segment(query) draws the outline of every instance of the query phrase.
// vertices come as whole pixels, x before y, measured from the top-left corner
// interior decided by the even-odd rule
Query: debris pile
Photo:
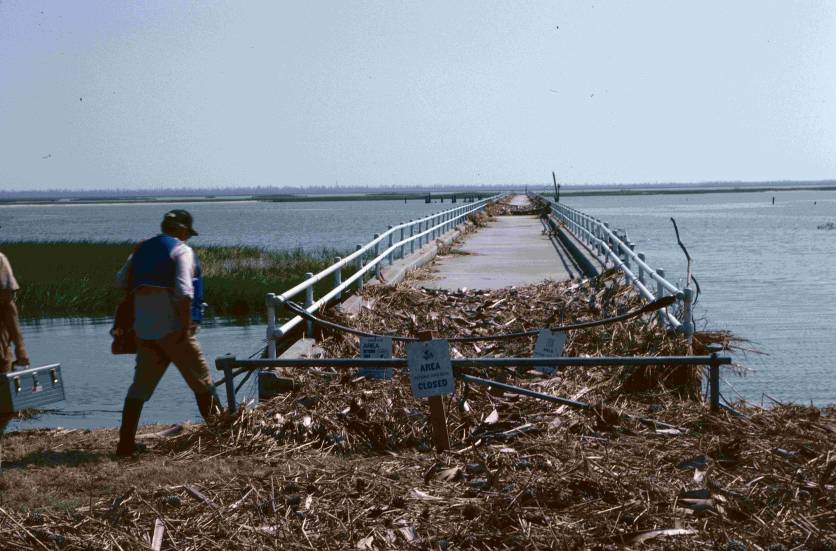
[[[727,412],[712,414],[695,396],[700,372],[674,377],[666,367],[639,374],[618,368],[567,368],[552,375],[514,369],[484,370],[483,376],[606,406],[586,412],[460,382],[455,394],[445,398],[452,451],[437,455],[432,448],[425,401],[414,399],[403,373],[390,380],[369,380],[348,371],[320,368],[290,373],[300,383],[297,390],[160,442],[138,461],[176,462],[186,469],[211,469],[218,460],[239,458],[255,465],[250,476],[218,477],[198,484],[138,488],[67,511],[24,512],[4,503],[0,509],[0,541],[11,549],[147,549],[154,532],[162,531],[162,549],[544,549],[640,547],[666,549],[833,549],[836,520],[836,426],[834,410],[786,405],[767,410],[737,403],[742,418]],[[640,303],[636,294],[611,275],[598,282],[561,282],[491,292],[422,290],[404,286],[364,288],[362,310],[355,316],[330,311],[330,320],[373,332],[406,335],[432,329],[437,337],[507,333],[616,315]],[[689,353],[685,338],[665,332],[650,316],[567,334],[566,355],[661,355]],[[533,338],[451,344],[452,356],[529,356]],[[322,343],[326,356],[357,356],[358,340],[343,333],[325,333]],[[708,343],[732,344],[728,333],[701,333],[691,342],[692,353],[703,354]],[[608,413],[613,410],[662,420],[674,428],[656,428]]]

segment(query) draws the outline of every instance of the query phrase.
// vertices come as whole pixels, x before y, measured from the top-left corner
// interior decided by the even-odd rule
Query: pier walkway
[[[434,265],[435,279],[420,282],[421,287],[453,290],[462,288],[475,289],[494,289],[532,284],[548,279],[559,281],[583,275],[571,256],[540,218],[535,215],[505,215],[494,217],[487,226],[470,235],[463,244],[453,249],[451,254],[437,258]],[[510,201],[511,205],[524,207],[531,204],[525,195],[514,195]]]

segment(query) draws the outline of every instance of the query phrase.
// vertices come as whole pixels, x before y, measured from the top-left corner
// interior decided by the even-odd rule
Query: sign
[[[417,398],[453,394],[455,387],[453,374],[449,351],[449,343],[445,340],[431,340],[427,341],[411,342],[407,345],[407,352],[408,368],[413,396]]]
[[[368,359],[388,359],[392,358],[392,338],[387,336],[360,336],[360,352],[361,358]],[[358,374],[371,379],[392,379],[394,372],[394,368],[360,368]]]
[[[566,338],[565,333],[548,329],[542,329],[539,333],[535,345],[533,358],[555,357],[562,357]],[[536,370],[546,374],[551,374],[556,371],[556,367],[552,366],[540,366],[535,368]]]

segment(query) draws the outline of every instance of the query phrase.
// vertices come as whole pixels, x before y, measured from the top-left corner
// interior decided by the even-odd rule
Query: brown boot
[[[120,457],[131,457],[137,449],[135,441],[139,420],[144,403],[145,401],[131,398],[126,398],[123,409],[122,416],[122,421],[120,429],[120,439],[116,451],[116,455]]]

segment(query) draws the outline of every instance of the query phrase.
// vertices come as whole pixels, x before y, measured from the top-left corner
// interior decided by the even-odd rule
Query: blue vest
[[[176,265],[171,255],[175,247],[181,242],[177,239],[167,235],[159,235],[141,243],[132,256],[133,291],[142,285],[174,289],[176,285]],[[194,291],[191,309],[191,320],[199,324],[202,320],[202,305],[204,298],[204,289],[201,266],[195,254],[195,275],[192,280]]]
[[[195,269],[195,276],[193,279],[193,289],[194,293],[191,308],[192,321],[198,324],[202,323],[203,315],[204,287],[202,271],[201,265],[196,255],[194,255]]]

